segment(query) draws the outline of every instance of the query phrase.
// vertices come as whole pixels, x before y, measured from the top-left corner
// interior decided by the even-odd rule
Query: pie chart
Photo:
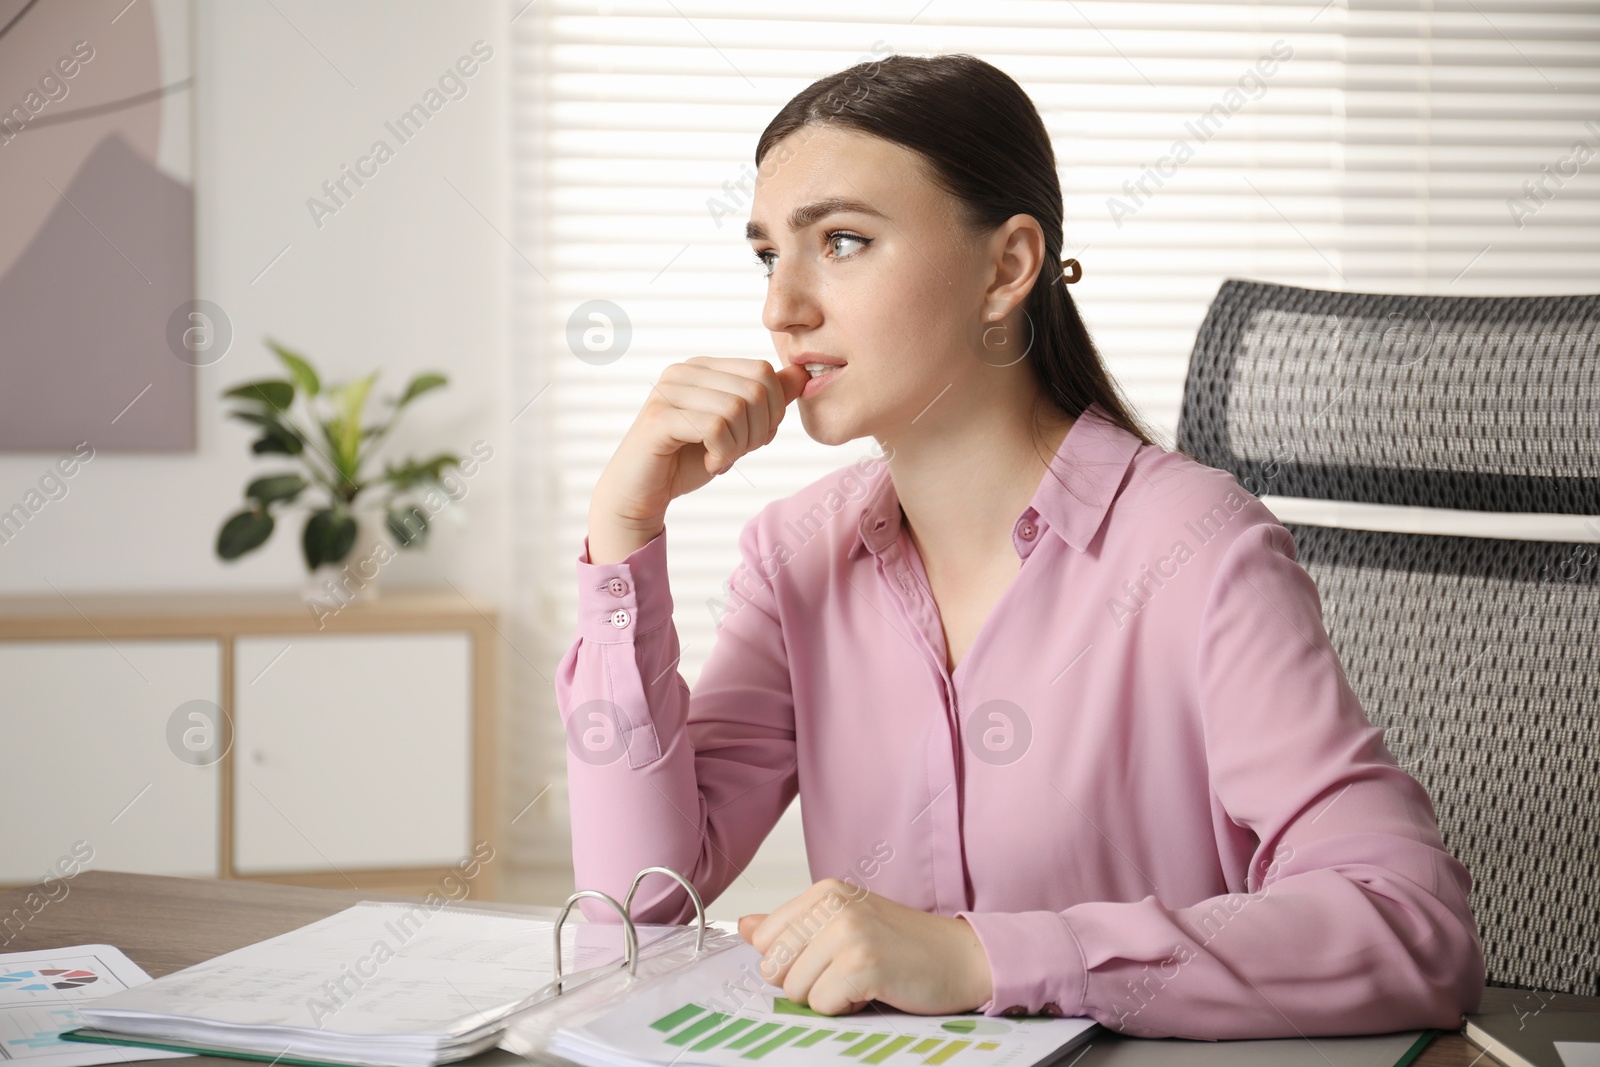
[[[91,984],[98,980],[98,975],[90,970],[58,968],[39,968],[31,970],[12,971],[0,974],[0,991],[39,991],[71,989]]]
[[[985,1018],[965,1018],[946,1021],[940,1024],[942,1029],[956,1033],[979,1035],[988,1034],[997,1034],[1010,1032],[1011,1028],[1009,1024],[998,1020]]]

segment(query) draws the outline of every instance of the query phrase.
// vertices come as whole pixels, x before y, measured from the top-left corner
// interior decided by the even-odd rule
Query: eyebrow
[[[794,209],[789,216],[788,223],[791,232],[797,232],[832,214],[841,213],[858,213],[880,218],[887,217],[864,201],[848,198],[833,197],[807,203]],[[759,222],[749,221],[746,227],[746,240],[764,240],[769,239],[765,229]]]

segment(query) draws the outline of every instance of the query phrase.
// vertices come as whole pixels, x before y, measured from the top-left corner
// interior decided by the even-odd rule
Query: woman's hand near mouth
[[[703,486],[748,453],[771,442],[789,404],[798,398],[809,378],[803,366],[789,365],[777,371],[764,359],[695,356],[666,367],[597,483],[589,511],[589,560],[595,564],[617,563],[661,533],[669,501]]]

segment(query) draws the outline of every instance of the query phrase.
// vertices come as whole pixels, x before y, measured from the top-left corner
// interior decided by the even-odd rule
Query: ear
[[[984,319],[989,320],[997,310],[1001,318],[1022,304],[1039,278],[1046,255],[1046,247],[1042,229],[1033,215],[1017,214],[1004,222],[992,233],[989,242],[993,271],[990,283],[984,294]]]

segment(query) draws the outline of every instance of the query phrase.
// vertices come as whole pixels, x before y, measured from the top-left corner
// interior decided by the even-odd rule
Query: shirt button
[[[619,577],[614,577],[608,581],[606,587],[612,595],[619,598],[625,596],[629,590],[629,583],[625,580]]]
[[[1022,1005],[1014,1005],[1003,1010],[1002,1015],[1014,1017],[1027,1015],[1027,1011],[1026,1007]]]
[[[1034,523],[1028,520],[1022,520],[1019,524],[1017,530],[1019,536],[1025,541],[1032,541],[1037,533],[1037,528]]]
[[[1048,1002],[1041,1008],[1041,1014],[1048,1016],[1058,1016],[1062,1013],[1058,1004],[1054,1002]]]
[[[618,609],[611,614],[609,621],[615,627],[619,629],[627,627],[631,621],[631,614],[625,609]]]

